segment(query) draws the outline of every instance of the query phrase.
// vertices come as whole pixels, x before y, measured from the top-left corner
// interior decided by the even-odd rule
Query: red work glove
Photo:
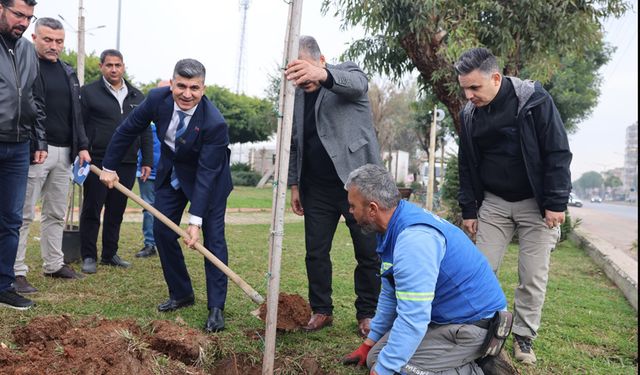
[[[343,358],[341,362],[345,365],[351,365],[364,366],[366,363],[367,356],[372,347],[373,346],[366,343],[362,343],[359,348]]]

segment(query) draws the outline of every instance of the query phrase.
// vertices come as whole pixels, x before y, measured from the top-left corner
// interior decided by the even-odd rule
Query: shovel
[[[200,243],[198,241],[193,247],[205,257],[226,275],[248,295],[251,300],[257,304],[263,304],[265,299],[248,284]],[[149,212],[155,217],[183,238],[189,238],[188,234],[181,228],[160,212],[137,195],[118,182],[114,182],[114,187],[118,190],[141,206]],[[103,171],[94,165],[90,166],[92,172],[99,176]]]

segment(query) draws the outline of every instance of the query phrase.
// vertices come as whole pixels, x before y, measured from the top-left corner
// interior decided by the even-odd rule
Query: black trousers
[[[374,233],[364,234],[349,211],[347,193],[342,186],[326,187],[304,186],[301,197],[304,210],[305,238],[306,250],[306,264],[309,287],[309,301],[314,313],[332,314],[333,308],[331,295],[332,291],[332,265],[330,257],[331,246],[335,232],[341,216],[345,218],[346,224],[349,229],[353,243],[357,265],[354,271],[354,287],[356,295],[355,307],[357,319],[373,317],[376,309],[378,296],[380,291],[380,281],[379,277],[380,261],[376,251],[377,241]]]
[[[109,189],[101,182],[96,174],[90,172],[83,185],[83,204],[80,218],[81,252],[82,259],[90,258],[97,259],[97,241],[100,225],[100,214],[104,206],[104,217],[102,237],[102,259],[109,259],[117,254],[120,229],[127,202],[127,197],[116,189]],[[136,164],[123,164],[116,170],[121,184],[129,189],[133,188],[136,172]],[[98,168],[102,168],[102,161],[92,161]]]

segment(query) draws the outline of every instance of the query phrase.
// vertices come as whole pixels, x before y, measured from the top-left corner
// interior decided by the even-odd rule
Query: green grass
[[[620,292],[591,261],[589,257],[570,243],[565,242],[552,254],[552,269],[539,337],[535,344],[538,360],[537,367],[519,367],[524,374],[637,374],[637,315]],[[113,319],[132,318],[143,324],[155,319],[174,319],[179,316],[192,327],[201,328],[207,313],[202,257],[194,251],[184,250],[196,294],[196,304],[192,307],[165,314],[156,312],[156,305],[168,296],[158,258],[138,259],[133,256],[142,246],[139,223],[125,223],[122,228],[119,253],[134,265],[126,271],[98,266],[98,273],[79,281],[46,280],[42,275],[39,248],[33,237],[40,227],[35,222],[29,243],[27,262],[31,269],[28,279],[41,291],[33,296],[38,306],[24,313],[0,307],[0,341],[11,345],[11,329],[27,323],[34,316],[67,314],[73,317],[97,315]],[[343,367],[337,360],[362,343],[355,333],[356,329],[352,274],[355,264],[352,247],[346,226],[340,225],[335,238],[332,254],[333,266],[335,321],[334,326],[314,334],[298,333],[277,334],[277,354],[293,357],[308,355],[318,358],[323,368],[331,374],[366,374],[365,370]],[[269,226],[265,224],[228,225],[226,233],[230,251],[230,267],[265,297],[268,254]],[[258,361],[262,360],[263,342],[249,339],[247,333],[265,328],[264,324],[249,313],[257,307],[236,285],[230,282],[226,310],[227,330],[219,334],[226,353],[245,353]],[[300,294],[306,298],[307,288],[304,260],[303,223],[293,223],[285,225],[280,292]],[[510,247],[499,277],[510,301],[517,282],[516,265],[517,247]],[[246,200],[263,200],[270,195],[260,192],[250,198],[238,198],[238,202]]]

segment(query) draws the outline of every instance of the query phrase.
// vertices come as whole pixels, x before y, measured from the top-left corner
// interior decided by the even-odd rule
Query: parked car
[[[602,203],[602,198],[598,196],[595,196],[591,198],[591,202],[594,203]]]
[[[583,206],[583,202],[576,196],[572,193],[571,192],[569,198],[568,202],[568,206],[582,207]]]

